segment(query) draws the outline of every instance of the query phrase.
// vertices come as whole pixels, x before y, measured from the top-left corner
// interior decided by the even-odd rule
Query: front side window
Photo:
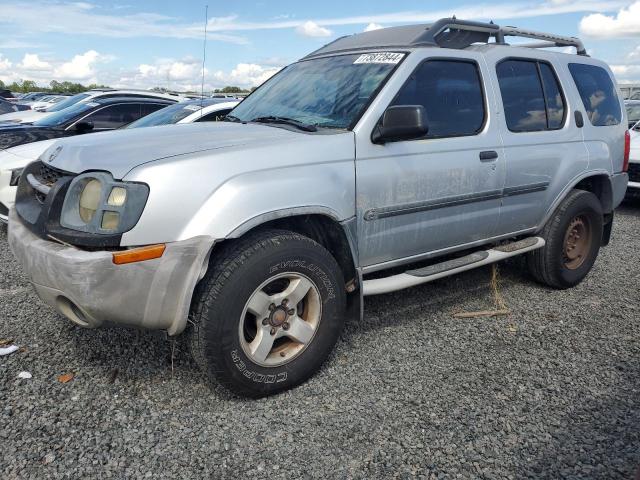
[[[552,69],[548,64],[534,60],[506,60],[497,65],[496,70],[503,103],[505,119],[509,130],[515,132],[524,132],[554,130],[562,127],[565,117],[565,103],[559,82]]]
[[[610,76],[606,70],[600,67],[583,64],[573,63],[569,65],[569,69],[573,78],[592,125],[597,126],[617,125],[621,122],[622,114],[619,100],[614,85]]]
[[[130,104],[121,104],[111,105],[94,112],[83,119],[83,121],[92,122],[95,130],[115,129],[132,122],[141,117],[140,109],[141,105],[132,103]]]
[[[391,52],[381,52],[372,54],[353,54],[306,60],[290,65],[268,81],[238,105],[226,120],[247,122],[276,117],[288,119],[318,128],[327,128],[348,129],[359,118],[362,112],[375,93],[405,56],[401,53]]]
[[[397,95],[391,105],[422,105],[426,110],[428,126],[428,132],[427,137],[439,137],[473,135],[478,133],[484,124],[485,114],[484,98],[478,69],[476,64],[472,62],[443,60],[428,60],[420,65],[413,73]]]

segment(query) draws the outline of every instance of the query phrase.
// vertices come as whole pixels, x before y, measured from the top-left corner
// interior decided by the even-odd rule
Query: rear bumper
[[[197,237],[184,241],[167,244],[162,258],[115,266],[111,253],[106,251],[86,251],[41,239],[24,227],[13,209],[9,216],[9,244],[14,254],[22,264],[41,299],[60,313],[81,326],[92,328],[108,322],[148,329],[165,329],[171,335],[176,335],[185,329],[192,296],[195,286],[204,272],[204,266],[214,241],[208,237]]]
[[[617,208],[624,199],[626,193],[628,182],[629,177],[627,173],[619,173],[611,176],[611,180],[613,197],[613,209]]]

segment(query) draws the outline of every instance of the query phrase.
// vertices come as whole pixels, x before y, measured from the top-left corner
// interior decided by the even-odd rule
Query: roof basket
[[[425,45],[439,46],[445,48],[464,48],[474,43],[488,43],[491,37],[495,38],[495,43],[505,45],[505,37],[519,37],[541,40],[541,43],[526,44],[522,46],[533,48],[562,47],[566,46],[575,47],[578,55],[588,55],[581,40],[577,38],[527,30],[509,26],[501,27],[492,22],[488,23],[462,20],[453,17],[440,19],[434,23],[411,43],[416,46]]]

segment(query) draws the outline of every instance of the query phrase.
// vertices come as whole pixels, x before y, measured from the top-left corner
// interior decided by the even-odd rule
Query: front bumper
[[[185,329],[194,288],[206,270],[206,262],[214,241],[209,237],[195,237],[188,240],[166,244],[166,250],[161,258],[122,265],[114,265],[111,251],[86,251],[39,238],[24,226],[15,211],[11,210],[9,217],[9,244],[14,254],[22,264],[41,299],[74,322],[85,327],[97,327],[105,323],[113,323],[149,329],[165,329],[171,335],[176,335]]]

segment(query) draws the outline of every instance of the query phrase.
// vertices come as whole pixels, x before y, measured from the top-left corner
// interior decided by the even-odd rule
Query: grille
[[[59,180],[63,177],[73,175],[61,170],[56,169],[47,165],[42,162],[40,162],[31,168],[29,172],[23,172],[23,176],[29,173],[33,174],[37,181],[45,185],[52,187]],[[33,190],[33,194],[38,203],[44,204],[46,197],[43,193]]]
[[[49,186],[53,186],[60,178],[64,176],[64,172],[60,171],[41,163],[38,170],[36,171],[34,176],[42,183]]]
[[[640,163],[630,163],[628,169],[629,181],[636,182],[640,182]]]

